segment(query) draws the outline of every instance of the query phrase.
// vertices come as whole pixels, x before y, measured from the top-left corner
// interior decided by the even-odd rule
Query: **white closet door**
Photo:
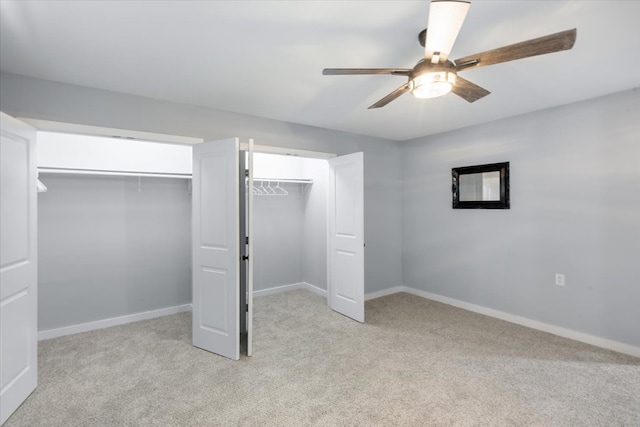
[[[330,170],[330,178],[328,196],[328,274],[329,302],[330,308],[360,322],[364,322],[364,223],[363,152],[333,158],[329,160]]]
[[[193,145],[192,228],[192,252],[193,262],[192,271],[193,293],[193,345],[235,360],[239,359],[240,332],[239,327],[240,254],[239,247],[239,145],[238,138],[207,142]]]
[[[248,247],[248,264],[247,295],[247,356],[252,356],[253,320],[253,277],[254,273],[253,264],[254,260],[253,256],[254,252],[253,219],[253,165],[254,141],[250,138],[248,150],[248,162],[247,167],[249,171],[247,186],[248,190],[247,201],[247,236],[249,236]]]
[[[35,152],[36,130],[5,114],[0,112],[1,126],[0,157],[0,424],[4,423],[37,386],[37,209],[36,186],[37,175]]]

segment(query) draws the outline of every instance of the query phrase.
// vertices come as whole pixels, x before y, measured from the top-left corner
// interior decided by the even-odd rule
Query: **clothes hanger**
[[[279,192],[276,194],[283,196],[288,195],[288,191],[281,187],[280,182],[281,181],[277,181],[277,184],[274,190],[278,190]]]

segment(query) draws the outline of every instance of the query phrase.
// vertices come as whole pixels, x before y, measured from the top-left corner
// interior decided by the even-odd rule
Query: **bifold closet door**
[[[363,183],[364,175],[363,153],[359,152],[329,159],[330,172],[329,176],[328,207],[328,243],[327,272],[329,296],[329,305],[331,309],[360,322],[364,322],[364,188]]]
[[[236,138],[197,144],[193,146],[192,227],[192,255],[193,259],[192,272],[193,308],[192,319],[193,345],[203,349],[235,360],[239,360],[240,330],[240,293],[239,207],[239,140]]]
[[[37,174],[35,156],[36,130],[6,114],[0,113],[1,132],[0,149],[0,416],[0,424],[4,423],[37,386],[37,205],[36,188]]]
[[[253,320],[253,232],[253,142],[251,138],[246,145],[242,143],[241,148],[246,148],[246,151],[241,151],[239,160],[240,166],[239,182],[240,198],[240,234],[239,238],[240,252],[242,261],[240,271],[240,278],[241,282],[240,293],[240,323],[241,331],[246,333],[246,352],[247,356],[252,356]]]
[[[248,146],[248,158],[247,166],[248,170],[247,181],[247,214],[246,221],[248,241],[247,246],[248,261],[247,268],[247,356],[252,356],[253,348],[253,290],[254,268],[254,240],[253,225],[254,211],[253,184],[254,170],[253,164],[254,150],[254,143],[253,139],[249,139]]]

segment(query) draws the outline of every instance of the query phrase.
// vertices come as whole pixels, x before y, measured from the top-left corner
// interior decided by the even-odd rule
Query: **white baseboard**
[[[405,291],[405,287],[403,286],[395,286],[397,287],[393,287],[374,292],[366,294],[365,295],[365,301],[366,301],[386,296]]]
[[[309,283],[305,282],[293,283],[295,284],[283,285],[274,287],[260,290],[254,290],[253,294],[255,298],[256,297],[274,294],[300,289],[305,289],[318,295],[326,298],[327,294],[327,291]]]
[[[192,310],[192,304],[185,304],[183,305],[170,307],[144,312],[95,321],[86,323],[59,328],[41,331],[38,332],[38,341],[79,333],[120,325],[154,318]]]
[[[305,289],[326,299],[327,297],[327,290],[318,287],[309,283],[304,282],[305,286]]]
[[[301,283],[288,284],[260,290],[253,290],[253,296],[256,297],[274,294],[300,289],[306,289],[306,283],[300,282]]]
[[[405,286],[390,288],[395,289],[401,288],[400,292],[405,292],[428,299],[499,319],[573,340],[637,357],[640,357],[640,347],[572,330],[504,312],[459,300]]]

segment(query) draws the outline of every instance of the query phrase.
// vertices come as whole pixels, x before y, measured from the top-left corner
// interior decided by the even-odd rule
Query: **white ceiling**
[[[1,0],[0,5],[0,68],[6,72],[126,93],[402,141],[633,88],[640,87],[640,1],[487,1],[474,0],[450,57],[454,58],[577,27],[577,42],[572,50],[465,71],[461,75],[493,93],[471,105],[453,94],[433,100],[420,100],[406,94],[383,108],[369,111],[367,107],[407,81],[405,77],[385,75],[322,76],[323,67],[389,67],[412,68],[424,52],[416,36],[426,26],[429,1],[23,1]]]

